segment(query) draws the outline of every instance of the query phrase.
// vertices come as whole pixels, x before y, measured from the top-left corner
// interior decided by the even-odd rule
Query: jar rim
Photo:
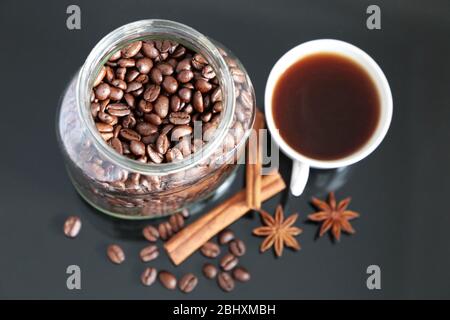
[[[147,175],[162,175],[174,173],[188,169],[208,159],[222,143],[232,123],[235,107],[235,89],[231,73],[224,59],[215,45],[204,35],[190,27],[174,21],[158,19],[148,19],[129,23],[114,30],[101,39],[91,51],[81,69],[76,84],[76,101],[81,118],[97,147],[111,161],[119,164],[125,169]],[[203,54],[215,70],[222,92],[224,107],[222,118],[218,125],[214,137],[205,144],[200,151],[193,153],[184,159],[176,162],[156,164],[141,163],[118,153],[105,142],[96,128],[90,112],[90,99],[92,86],[96,76],[111,54],[128,43],[141,39],[157,38],[158,34],[162,38],[169,39],[171,38]]]

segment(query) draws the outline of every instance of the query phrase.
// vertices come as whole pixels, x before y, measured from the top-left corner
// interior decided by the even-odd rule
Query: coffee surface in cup
[[[318,160],[335,160],[344,158],[352,154],[364,146],[371,137],[376,129],[380,115],[380,100],[378,91],[373,80],[363,67],[349,58],[338,54],[323,52],[309,55],[301,59],[289,67],[278,80],[275,86],[272,103],[274,121],[284,141],[300,154]]]

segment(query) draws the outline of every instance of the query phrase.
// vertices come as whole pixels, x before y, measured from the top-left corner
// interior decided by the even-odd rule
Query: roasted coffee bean
[[[110,82],[111,84],[111,85],[118,88],[122,90],[126,90],[127,89],[127,85],[125,81],[120,79],[114,79]]]
[[[185,48],[182,46],[178,46],[172,54],[172,57],[175,58],[179,58],[183,56],[186,52],[186,48]]]
[[[122,58],[117,61],[118,65],[123,68],[127,68],[134,67],[135,65],[135,60],[133,59],[126,58]]]
[[[126,91],[127,93],[138,90],[138,89],[142,88],[142,83],[135,81],[133,81],[129,83],[128,84]]]
[[[173,231],[171,226],[170,223],[166,222],[165,222],[158,224],[158,229],[160,236],[161,239],[165,241],[166,240],[167,240],[173,235]]]
[[[203,98],[201,93],[200,91],[196,91],[193,96],[192,101],[193,106],[197,112],[202,113],[204,110]]]
[[[174,127],[174,125],[172,124],[166,124],[162,129],[160,133],[160,134],[164,135],[168,135],[168,134]]]
[[[230,253],[228,253],[222,257],[220,261],[220,265],[223,270],[225,271],[229,271],[233,269],[238,263],[239,261],[237,257]]]
[[[160,89],[161,89],[159,85],[150,85],[144,92],[143,98],[146,100],[150,102],[154,102],[158,97],[160,93]]]
[[[179,149],[175,148],[171,148],[173,149],[168,149],[165,155],[167,162],[173,162],[181,160],[184,158],[182,153]]]
[[[178,284],[180,290],[185,293],[189,293],[193,291],[197,285],[198,283],[198,279],[194,274],[190,273],[188,273],[181,278]]]
[[[213,66],[207,65],[202,69],[202,76],[207,79],[212,79],[216,77],[216,75],[212,67]]]
[[[149,73],[153,66],[153,62],[150,58],[146,57],[137,60],[136,64],[136,68],[138,69],[141,74],[145,74]]]
[[[213,91],[211,94],[211,102],[214,103],[215,103],[222,100],[222,95],[220,87],[219,87],[214,90]]]
[[[137,132],[131,129],[122,129],[120,132],[120,136],[125,139],[129,141],[140,141],[141,137]]]
[[[171,137],[171,141],[179,141],[182,137],[187,136],[191,134],[193,129],[190,126],[186,125],[179,125],[172,129]]]
[[[135,128],[138,133],[143,136],[148,136],[158,131],[158,127],[150,123],[145,122],[141,122],[137,124]]]
[[[110,87],[109,85],[105,83],[102,83],[96,87],[95,92],[95,97],[99,100],[104,100],[108,98],[109,98],[110,92]]]
[[[178,213],[176,213],[169,218],[169,222],[171,226],[174,233],[176,233],[182,229],[184,225],[184,219],[182,215]]]
[[[100,133],[104,133],[113,132],[114,127],[111,125],[102,122],[98,122],[94,125],[96,125],[97,129]]]
[[[122,103],[112,103],[114,104],[109,104],[107,107],[107,112],[112,115],[118,117],[123,117],[129,115],[131,112],[128,106]]]
[[[186,219],[190,217],[190,213],[188,209],[186,208],[185,208],[179,213],[184,217],[182,218]]]
[[[212,264],[210,263],[205,263],[202,269],[203,273],[206,278],[211,279],[215,278],[218,272],[217,268]]]
[[[122,125],[124,128],[131,129],[135,127],[137,122],[135,118],[132,114],[129,115],[122,119]]]
[[[167,115],[169,111],[169,99],[165,96],[160,95],[156,100],[154,103],[154,109],[156,114],[161,118],[165,118]]]
[[[140,74],[138,70],[134,69],[129,69],[126,74],[125,79],[127,82],[131,82],[135,80],[139,75]],[[131,91],[133,91],[132,89]]]
[[[148,262],[157,258],[159,255],[158,247],[155,245],[151,245],[147,246],[140,251],[140,257],[143,262]]]
[[[100,110],[100,104],[98,103],[91,103],[91,114],[94,119],[96,118]]]
[[[110,94],[109,98],[112,100],[116,101],[120,101],[123,97],[124,93],[121,89],[114,87],[110,87]]]
[[[138,105],[138,109],[143,113],[150,113],[153,109],[153,104],[150,102],[143,99],[139,101]]]
[[[125,260],[125,256],[124,252],[120,246],[114,244],[107,247],[107,254],[109,258],[113,263],[117,264],[121,264]]]
[[[121,58],[121,51],[119,50],[117,51],[111,55],[108,61],[115,61]]]
[[[155,67],[151,69],[150,74],[150,79],[156,84],[161,84],[163,80],[163,75],[160,69]]]
[[[120,154],[123,154],[123,148],[122,143],[117,137],[113,137],[110,141],[110,145],[112,146],[114,150]]]
[[[159,153],[156,150],[155,151],[151,145],[147,145],[147,153],[152,162],[159,164],[160,163],[164,160],[163,155]]]
[[[224,229],[226,230],[221,231],[218,236],[218,240],[221,245],[224,245],[232,241],[235,237],[234,233],[230,230],[228,229]]]
[[[201,93],[205,93],[209,92],[212,88],[212,86],[207,80],[203,79],[197,79],[195,83],[195,89],[201,92]]]
[[[101,135],[104,141],[109,141],[114,136],[113,133],[101,133]]]
[[[135,81],[139,82],[143,84],[145,84],[149,82],[149,78],[147,74],[141,74],[137,77],[136,77]],[[141,90],[136,90],[139,91]]]
[[[222,111],[223,109],[223,105],[222,101],[217,101],[219,102],[214,103],[212,111],[215,113],[218,113]]]
[[[113,125],[113,126],[118,123],[118,119],[117,117],[101,111],[98,114],[98,116],[99,120],[107,124]]]
[[[175,276],[169,272],[167,271],[160,271],[158,276],[159,280],[164,287],[170,290],[174,290],[176,288],[177,284],[177,280]]]
[[[149,114],[144,116],[145,121],[149,122],[150,123],[156,127],[157,129],[159,128],[155,126],[158,126],[162,124],[162,120],[157,114],[151,113]]]
[[[166,135],[164,135],[160,134],[156,142],[156,151],[160,153],[160,154],[164,154],[166,153],[168,148],[169,148],[170,143],[169,140]]]
[[[110,67],[109,66],[105,66],[106,74],[105,73],[105,78],[107,82],[112,82],[115,76],[114,70]]]
[[[121,68],[117,68],[115,74],[116,72],[116,76],[118,79],[125,80],[126,72],[127,74],[127,69],[123,67],[119,67]]]
[[[170,64],[166,63],[161,63],[156,66],[161,72],[164,76],[166,76],[171,75],[174,71],[174,69]]]
[[[143,285],[147,286],[151,286],[155,281],[157,277],[157,271],[155,268],[149,267],[145,269],[141,276],[141,281]]]
[[[171,112],[169,116],[169,120],[172,124],[177,125],[188,125],[191,119],[190,115],[185,112]]]
[[[170,108],[172,112],[177,112],[181,109],[182,105],[181,100],[178,95],[172,95],[170,99]]]
[[[176,92],[178,88],[178,83],[176,79],[174,77],[170,76],[166,76],[161,84],[164,90],[168,93],[172,94]]]
[[[104,65],[100,70],[95,80],[94,79],[94,83],[93,86],[95,87],[99,85],[102,81],[104,78],[106,74],[106,68]]]
[[[138,53],[142,46],[142,42],[140,41],[135,41],[124,47],[121,51],[122,57],[129,58],[133,57]]]
[[[233,279],[229,273],[225,272],[220,272],[217,278],[217,281],[220,288],[226,292],[229,292],[233,290],[235,286],[234,280]]]
[[[231,241],[229,245],[229,249],[232,254],[238,257],[242,256],[244,255],[246,251],[246,247],[244,242],[243,241],[239,239],[234,239],[236,240]]]
[[[219,256],[220,254],[220,247],[216,244],[214,242],[208,241],[210,242],[206,242],[200,249],[201,253],[206,257],[211,258],[215,258]]]
[[[206,59],[201,55],[199,54],[195,54],[191,62],[194,68],[198,70],[201,70],[207,63]]]
[[[142,142],[147,145],[150,144],[154,144],[156,141],[159,135],[157,132],[156,132],[146,136],[142,136],[141,139]]]
[[[145,145],[141,141],[137,141],[133,140],[130,143],[130,149],[133,154],[137,156],[141,156],[145,155]]]
[[[155,242],[157,241],[159,237],[159,234],[158,229],[151,225],[149,225],[145,227],[142,232],[144,237],[149,241],[151,242]]]
[[[231,68],[230,71],[234,81],[237,83],[244,83],[246,79],[245,78],[245,74],[241,69],[237,68]]]
[[[142,45],[142,51],[144,55],[152,59],[155,59],[159,54],[158,50],[155,48],[153,42],[144,42]]]
[[[250,274],[245,268],[241,267],[236,267],[232,272],[233,278],[241,282],[245,282],[249,281],[251,277]]]
[[[194,76],[194,73],[190,70],[182,70],[177,76],[177,80],[181,82],[182,83],[186,83],[192,80]]]
[[[209,122],[211,120],[212,114],[211,112],[205,112],[207,113],[203,113],[201,116],[201,120],[204,122]]]
[[[190,102],[192,95],[192,91],[190,89],[186,88],[181,88],[178,92],[178,96],[180,97],[181,101],[186,103]]]
[[[74,238],[78,235],[81,228],[81,220],[79,217],[75,216],[71,216],[66,219],[66,220],[64,224],[64,233],[67,237]]]

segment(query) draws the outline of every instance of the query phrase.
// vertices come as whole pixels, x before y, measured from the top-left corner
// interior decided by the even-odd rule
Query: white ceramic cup
[[[265,89],[265,113],[267,124],[273,138],[285,154],[293,160],[293,165],[290,188],[293,195],[297,196],[301,195],[306,185],[309,175],[310,168],[329,169],[347,166],[355,163],[363,159],[376,149],[386,135],[392,118],[393,106],[391,91],[387,80],[382,70],[370,56],[360,49],[348,43],[342,41],[330,39],[322,39],[307,42],[294,47],[279,59],[270,72]],[[343,158],[335,160],[319,160],[307,157],[296,151],[284,141],[274,123],[272,103],[274,90],[279,79],[288,68],[303,58],[317,53],[332,53],[344,56],[359,64],[369,75],[372,79],[378,92],[380,101],[380,116],[378,124],[370,139],[362,147],[352,154]]]

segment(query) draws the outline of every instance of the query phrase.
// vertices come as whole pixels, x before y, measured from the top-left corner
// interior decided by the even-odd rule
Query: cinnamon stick
[[[248,206],[253,209],[260,209],[261,205],[261,183],[262,175],[261,177],[262,163],[262,144],[259,137],[259,131],[264,128],[264,114],[257,109],[255,120],[253,127],[253,133],[255,136],[247,142],[246,155],[247,159],[246,164],[246,197]]]
[[[246,201],[246,191],[243,189],[209,212],[183,229],[164,244],[164,246],[169,256],[175,265],[179,265],[206,242],[219,232],[237,220],[250,210]],[[287,186],[278,172],[263,177],[261,187],[261,198],[263,201],[268,199],[282,191]]]

